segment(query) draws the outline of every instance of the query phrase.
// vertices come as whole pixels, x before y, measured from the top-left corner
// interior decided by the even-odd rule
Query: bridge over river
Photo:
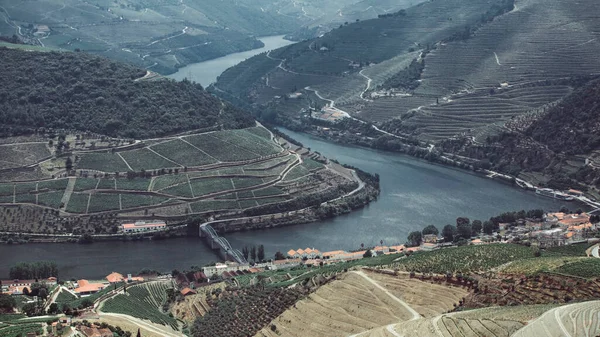
[[[237,249],[233,248],[226,238],[220,236],[209,223],[205,223],[200,225],[199,236],[206,242],[209,247],[217,252],[219,256],[225,260],[229,260],[234,261],[240,264],[244,264],[248,263],[248,262],[241,252]]]

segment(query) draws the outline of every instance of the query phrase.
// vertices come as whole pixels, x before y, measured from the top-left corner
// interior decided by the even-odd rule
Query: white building
[[[123,233],[138,233],[142,232],[161,231],[166,230],[166,223],[163,221],[153,221],[149,222],[141,221],[137,221],[134,223],[129,223],[121,225]]]

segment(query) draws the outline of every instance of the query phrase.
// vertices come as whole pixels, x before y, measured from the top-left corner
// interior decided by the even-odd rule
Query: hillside
[[[441,145],[444,150],[484,162],[492,169],[519,176],[523,178],[552,188],[563,189],[574,187],[593,193],[600,187],[600,175],[598,157],[600,142],[598,135],[600,120],[597,112],[597,99],[600,95],[600,81],[594,80],[574,91],[558,103],[536,114],[515,119],[506,124],[506,128],[500,131],[498,135],[491,135],[479,142],[467,137],[444,141]]]
[[[80,50],[95,53],[152,70],[162,74],[174,73],[181,67],[191,63],[199,62],[237,52],[263,47],[256,37],[291,33],[313,22],[318,26],[330,29],[329,22],[339,20],[352,21],[356,18],[372,18],[385,10],[379,5],[377,11],[368,10],[362,15],[343,15],[340,11],[353,6],[362,0],[298,1],[245,0],[235,1],[205,0],[124,0],[84,2],[76,0],[55,0],[23,1],[0,0],[0,36],[16,36],[27,43],[73,51]],[[405,7],[406,0],[388,0],[384,9]]]
[[[441,2],[428,2],[409,8],[401,14],[343,25],[320,38],[305,41],[276,50],[266,57],[262,55],[252,58],[241,64],[226,71],[219,79],[215,86],[235,95],[252,101],[264,95],[272,99],[273,95],[285,95],[294,88],[303,88],[308,85],[315,85],[333,82],[345,73],[356,72],[350,63],[364,65],[370,63],[379,63],[399,55],[420,49],[463,30],[464,26],[476,23],[493,5],[485,0],[470,2],[467,7],[462,0],[453,0]],[[261,70],[253,72],[254,77],[246,79],[248,67]],[[269,86],[265,82],[265,76],[269,77]]]
[[[430,1],[374,19],[344,25],[319,38],[291,45],[266,55],[259,55],[225,72],[215,86],[215,92],[225,91],[225,96],[255,105],[270,118],[277,114],[277,122],[298,128],[308,128],[298,112],[303,108],[332,105],[356,118],[372,123],[391,133],[413,137],[429,142],[437,142],[459,134],[475,136],[479,142],[488,135],[493,135],[507,122],[522,115],[535,114],[556,103],[600,72],[600,64],[595,56],[600,50],[596,37],[599,31],[595,2],[586,0],[573,7],[563,1],[518,0],[499,2]],[[303,93],[300,98],[284,99],[292,91]]]
[[[204,91],[201,86],[188,82],[177,82],[168,80],[152,81],[137,80],[145,76],[146,71],[135,67],[82,53],[60,52],[40,53],[4,48],[0,48],[0,64],[4,70],[0,75],[3,84],[0,90],[0,122],[3,126],[0,136],[12,136],[31,133],[38,128],[70,129],[126,138],[147,138],[189,130],[218,127],[229,128],[247,127],[255,124],[250,117]]]

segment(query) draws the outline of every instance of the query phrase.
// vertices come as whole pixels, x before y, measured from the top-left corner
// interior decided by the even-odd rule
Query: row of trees
[[[250,257],[250,259],[255,262],[261,262],[265,260],[265,254],[264,247],[261,243],[261,245],[248,247],[248,246],[243,247],[242,250],[242,254],[247,261]]]
[[[10,268],[9,275],[9,279],[43,279],[51,277],[58,277],[58,268],[56,262],[46,261],[40,261],[36,262],[21,262],[17,264]]]
[[[458,217],[455,225],[448,224],[443,227],[441,233],[445,242],[454,242],[480,235],[482,232],[489,235],[498,229],[500,223],[513,223],[521,219],[541,219],[545,213],[542,209],[537,209],[526,211],[522,210],[517,212],[506,212],[497,216],[491,217],[488,221],[474,220],[471,222],[469,218],[463,217]],[[408,246],[417,246],[421,244],[425,235],[432,234],[438,236],[440,233],[436,226],[429,225],[421,231],[413,231],[408,235],[407,242]]]

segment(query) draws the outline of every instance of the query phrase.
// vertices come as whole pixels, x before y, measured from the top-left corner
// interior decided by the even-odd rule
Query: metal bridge
[[[238,250],[233,248],[226,238],[219,236],[212,226],[208,224],[201,224],[200,227],[200,235],[206,238],[208,242],[214,250],[216,244],[218,248],[221,252],[224,259],[231,259],[238,263],[243,264],[248,263],[241,252]]]

